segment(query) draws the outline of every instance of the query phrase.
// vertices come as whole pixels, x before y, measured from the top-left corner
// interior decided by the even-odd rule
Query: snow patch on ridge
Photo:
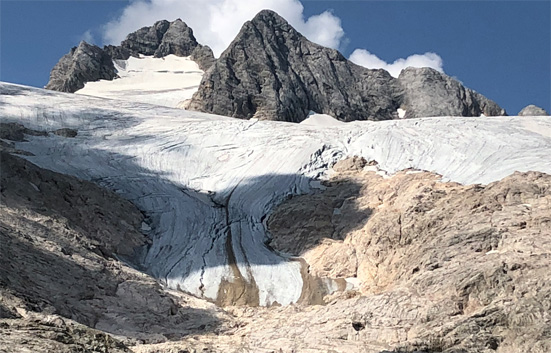
[[[119,99],[127,101],[160,105],[175,108],[180,106],[183,101],[190,99],[197,90],[204,73],[195,62],[188,57],[179,57],[172,54],[158,59],[150,56],[131,57],[127,60],[115,60],[114,62],[119,78],[112,80],[103,80],[85,83],[85,87],[74,93],[113,99]]]

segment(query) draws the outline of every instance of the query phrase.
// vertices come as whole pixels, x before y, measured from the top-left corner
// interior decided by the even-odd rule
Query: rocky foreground
[[[111,352],[128,351],[127,346],[142,342],[155,342],[181,338],[191,333],[218,330],[232,319],[214,305],[177,292],[166,291],[152,278],[132,268],[122,260],[147,241],[140,230],[143,216],[131,203],[94,184],[40,168],[18,157],[2,152],[1,158],[0,251],[0,352]]]
[[[551,352],[551,229],[551,175],[535,172],[519,173],[485,186],[441,182],[438,175],[416,170],[401,171],[390,177],[358,157],[335,164],[333,177],[325,183],[326,190],[310,195],[296,196],[281,204],[268,220],[272,249],[305,259],[313,277],[339,279],[354,277],[358,288],[318,297],[320,305],[299,305],[264,307],[239,306],[222,308],[180,292],[164,290],[154,279],[127,264],[124,259],[147,240],[140,232],[143,216],[132,204],[94,184],[42,169],[20,158],[3,152],[1,157],[0,288],[0,352],[8,352],[354,352]],[[316,293],[313,279],[310,292]]]

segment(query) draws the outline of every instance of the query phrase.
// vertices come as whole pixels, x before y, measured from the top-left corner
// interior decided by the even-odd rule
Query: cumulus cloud
[[[396,60],[392,63],[388,63],[382,60],[375,55],[364,49],[357,49],[349,56],[351,61],[361,66],[372,69],[377,69],[381,68],[386,70],[394,77],[398,77],[402,69],[409,67],[429,67],[441,72],[443,72],[443,61],[441,57],[435,53],[429,52],[421,55],[417,53],[406,58],[401,58]]]
[[[197,39],[200,43],[209,45],[217,57],[225,49],[236,36],[244,22],[251,19],[262,9],[269,9],[278,13],[300,32],[312,41],[322,45],[338,49],[344,37],[344,32],[339,18],[329,11],[307,18],[303,14],[303,4],[298,0],[183,0],[138,0],[132,2],[125,8],[120,16],[107,24],[103,28],[103,39],[106,44],[118,44],[131,32],[144,26],[149,26],[159,20],[166,19],[170,21],[180,18],[192,28]]]

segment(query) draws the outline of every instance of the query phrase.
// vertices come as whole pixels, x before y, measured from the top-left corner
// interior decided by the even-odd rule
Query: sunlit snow
[[[158,58],[143,56],[139,58],[131,57],[127,60],[114,60],[119,77],[111,81],[103,80],[86,83],[84,87],[75,93],[99,97],[118,99],[134,102],[148,103],[172,107],[182,107],[184,101],[191,98],[197,89],[204,73],[193,60],[188,57],[179,57],[172,54],[162,58]]]
[[[233,281],[227,246],[231,248],[240,271],[247,280],[254,279],[259,290],[260,303],[264,305],[276,302],[285,305],[299,300],[303,285],[298,262],[272,252],[266,245],[265,218],[272,208],[290,194],[305,193],[319,186],[319,180],[336,160],[355,155],[378,161],[381,168],[391,173],[408,167],[437,172],[447,179],[463,183],[489,183],[517,171],[533,170],[551,173],[551,121],[550,117],[426,118],[375,122],[327,123],[327,116],[314,124],[296,124],[279,122],[242,120],[139,103],[66,94],[8,84],[0,84],[0,115],[4,121],[21,123],[30,128],[44,130],[71,128],[79,130],[75,139],[58,136],[26,136],[27,141],[16,143],[16,148],[34,153],[28,159],[40,166],[95,182],[116,192],[137,205],[147,216],[147,225],[143,228],[152,239],[152,246],[141,253],[140,260],[145,269],[168,286],[209,298],[216,298],[221,280]]]

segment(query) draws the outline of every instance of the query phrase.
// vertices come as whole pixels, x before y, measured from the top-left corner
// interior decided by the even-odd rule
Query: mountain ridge
[[[191,57],[206,72],[194,96],[182,106],[187,109],[246,119],[276,120],[294,122],[301,122],[312,112],[330,115],[341,121],[366,120],[387,120],[405,118],[440,116],[498,116],[507,114],[497,104],[478,93],[463,86],[459,81],[429,68],[406,68],[396,79],[383,69],[367,69],[348,60],[338,51],[311,42],[290,25],[286,20],[271,10],[262,10],[252,20],[245,23],[239,33],[219,59],[215,59],[209,47],[197,43],[191,28],[179,19],[172,22],[164,20],[130,33],[120,46],[109,45],[101,48],[83,42],[60,60],[52,70],[50,81],[45,88],[73,93],[90,81],[117,79],[117,73],[110,60],[126,60],[132,56],[148,55],[159,58],[172,54]]]
[[[102,48],[82,41],[67,54],[62,57],[51,71],[49,82],[44,88],[58,91],[73,93],[82,88],[86,82],[96,81],[101,79],[110,80],[117,78],[117,73],[113,63],[114,60],[126,60],[130,57],[138,57],[143,54],[159,58],[172,54],[184,57],[188,56],[197,63],[202,70],[206,71],[214,61],[214,56],[210,47],[198,43],[193,34],[193,30],[180,19],[171,22],[164,20],[158,21],[152,26],[143,27],[134,32],[130,33],[127,37],[119,46],[107,45]]]
[[[237,36],[212,67],[204,76],[200,86],[188,106],[192,110],[212,113],[246,119],[253,118],[299,122],[305,119],[310,111],[330,115],[342,121],[363,120],[387,120],[400,118],[397,109],[410,110],[405,117],[412,118],[438,116],[495,116],[507,114],[496,103],[465,87],[455,79],[428,68],[409,68],[396,79],[383,69],[368,69],[357,65],[348,60],[338,51],[312,43],[297,31],[283,18],[273,11],[263,10],[250,21],[246,22]],[[436,83],[427,86],[426,81]]]

